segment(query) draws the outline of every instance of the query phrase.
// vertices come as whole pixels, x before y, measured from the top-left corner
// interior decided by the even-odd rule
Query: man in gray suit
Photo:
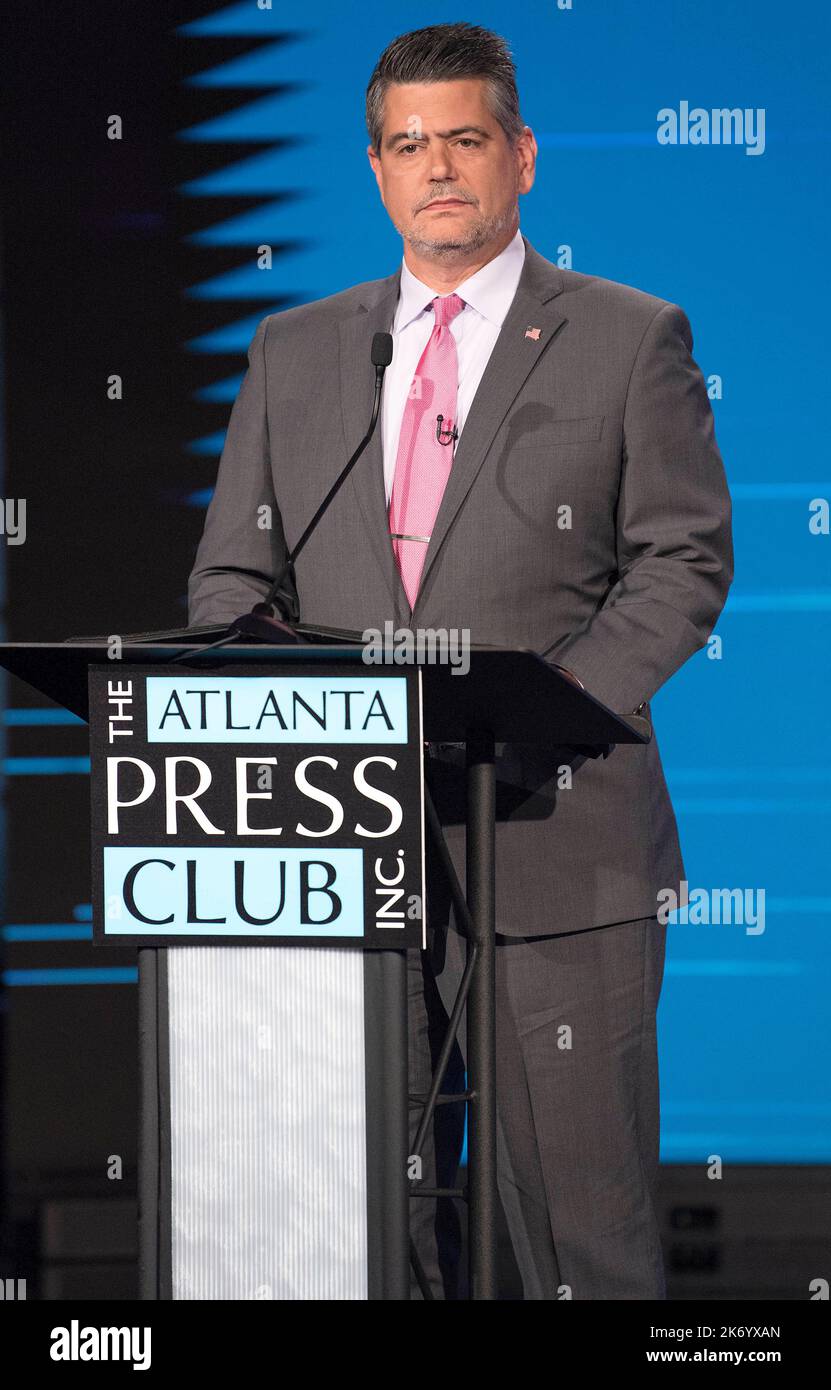
[[[395,354],[385,382],[382,426],[296,565],[296,593],[304,622],[360,630],[394,627],[468,629],[472,642],[533,648],[615,711],[648,717],[651,696],[709,638],[733,578],[729,494],[688,320],[680,307],[610,280],[555,268],[519,232],[518,197],[533,185],[537,144],[519,112],[513,64],[503,39],[476,26],[450,23],[396,38],[378,61],[367,92],[368,154],[386,210],[404,240],[403,264],[393,275],[264,319],[254,336],[190,584],[190,624],[228,622],[259,600],[367,426],[374,388],[369,349],[375,332],[393,332]],[[657,916],[660,890],[679,890],[685,871],[655,738],[646,746],[617,746],[607,759],[583,759],[570,749],[500,748],[497,768],[497,1027],[500,1193],[526,1299],[643,1299],[665,1297],[654,1193],[659,1147],[656,1013],[663,971],[666,926]],[[447,1008],[461,974],[465,947],[437,880],[428,893],[429,952],[412,960],[410,1006],[412,1089],[426,1089],[429,1040],[440,994]],[[456,750],[430,749],[429,774],[454,862],[462,875],[464,854]],[[414,1231],[432,1287],[441,1287],[432,1212],[414,1203]],[[420,408],[423,390],[446,408],[443,420]]]

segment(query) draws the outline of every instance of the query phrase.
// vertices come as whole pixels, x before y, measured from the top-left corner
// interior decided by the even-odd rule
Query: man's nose
[[[438,149],[433,156],[430,178],[434,181],[445,181],[454,179],[455,175],[450,154],[446,149]]]

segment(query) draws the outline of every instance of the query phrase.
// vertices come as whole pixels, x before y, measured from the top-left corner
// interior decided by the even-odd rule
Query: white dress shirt
[[[525,257],[525,248],[519,229],[516,235],[502,252],[449,293],[457,293],[466,304],[450,325],[457,347],[459,375],[455,424],[460,436],[468,412],[502,325],[517,289]],[[391,330],[394,342],[393,358],[385,374],[382,407],[382,444],[387,505],[391,497],[398,445],[404,409],[417,366],[435,325],[435,315],[429,305],[438,293],[417,279],[402,261],[399,298]]]

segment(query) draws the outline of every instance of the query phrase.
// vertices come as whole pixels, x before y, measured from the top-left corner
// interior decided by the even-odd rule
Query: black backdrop
[[[222,5],[131,0],[31,4],[16,0],[2,8],[2,209],[0,267],[4,290],[0,335],[4,360],[5,497],[27,499],[26,544],[5,547],[7,641],[48,641],[81,634],[125,633],[185,624],[186,585],[204,515],[183,499],[213,484],[217,459],[188,453],[188,441],[223,430],[229,406],[196,401],[195,389],[242,371],[243,358],[190,355],[187,340],[251,312],[251,304],[188,300],[186,287],[239,264],[247,252],[188,246],[188,233],[251,206],[253,199],[184,199],[176,189],[237,153],[176,140],[176,131],[251,98],[249,93],[187,88],[186,74],[256,46],[246,39],[188,41],[175,28]],[[28,1279],[29,1294],[134,1296],[131,1201],[135,1192],[136,1118],[136,992],[133,984],[88,983],[13,986],[5,990],[3,1091],[6,1190],[3,1273]],[[23,726],[7,728],[5,923],[71,926],[89,901],[88,780],[47,761],[26,775],[15,759],[83,758],[88,750],[85,726]],[[7,984],[25,970],[132,969],[136,951],[77,940],[12,940],[7,929],[3,962]],[[5,701],[15,711],[49,703],[10,680]],[[122,377],[123,400],[108,400],[108,377]],[[107,139],[108,117],[122,118],[123,139]],[[111,1180],[113,1154],[123,1161],[123,1177]]]

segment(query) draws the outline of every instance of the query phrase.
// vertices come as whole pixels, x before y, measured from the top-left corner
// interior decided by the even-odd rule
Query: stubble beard
[[[463,237],[425,237],[411,227],[397,229],[418,256],[446,264],[464,260],[471,253],[481,249],[508,229],[518,212],[518,204],[514,203],[501,212],[490,217],[480,216],[474,220]]]

